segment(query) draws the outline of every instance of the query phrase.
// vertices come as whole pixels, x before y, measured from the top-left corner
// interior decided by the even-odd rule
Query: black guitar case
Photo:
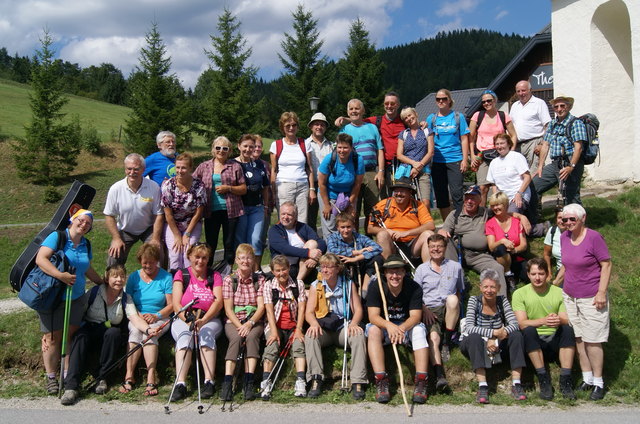
[[[35,257],[44,239],[52,232],[58,230],[64,230],[69,224],[69,218],[79,209],[88,209],[96,193],[96,189],[80,181],[75,180],[49,223],[41,230],[30,244],[26,247],[13,266],[10,272],[10,283],[14,291],[18,292],[27,276],[35,265]]]

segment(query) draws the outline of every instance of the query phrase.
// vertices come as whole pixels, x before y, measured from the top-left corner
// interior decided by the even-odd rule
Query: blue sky
[[[372,41],[380,48],[432,37],[440,31],[470,28],[481,28],[530,36],[542,29],[551,21],[551,0],[452,0],[446,1],[424,0],[216,0],[87,0],[0,0],[0,46],[6,47],[10,54],[32,55],[44,28],[48,28],[56,43],[59,57],[84,67],[105,62],[113,63],[127,76],[137,63],[140,49],[144,44],[144,34],[155,19],[172,60],[172,69],[186,87],[193,87],[201,73],[211,65],[203,52],[210,47],[209,35],[215,33],[217,18],[226,4],[242,23],[241,29],[253,51],[250,61],[260,69],[259,75],[267,80],[277,77],[282,71],[277,55],[284,32],[291,32],[291,13],[300,2],[318,19],[318,28],[324,42],[323,53],[334,60],[340,58],[346,48],[350,23],[358,17],[364,21]]]

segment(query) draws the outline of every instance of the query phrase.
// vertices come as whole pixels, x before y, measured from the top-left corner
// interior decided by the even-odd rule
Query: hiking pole
[[[124,361],[132,355],[138,350],[146,345],[155,335],[150,335],[139,343],[132,349],[131,349],[122,357],[116,361],[110,366],[105,370],[102,376],[105,377],[120,365]],[[171,324],[178,316],[181,313],[185,311],[199,301],[199,300],[196,296],[193,300],[184,306],[175,314],[167,321],[156,329],[157,333],[160,333],[166,326]],[[89,391],[92,387],[96,385],[99,379],[95,379],[95,380],[86,385],[84,389],[85,391]]]
[[[262,400],[268,400],[278,378],[281,370],[290,350],[292,346],[295,334],[295,330],[290,332],[291,333],[285,346],[281,350],[277,360],[267,380],[267,383],[261,394]]]
[[[238,354],[236,360],[236,364],[233,375],[231,385],[231,396],[230,405],[228,411],[233,412],[234,411],[233,404],[233,399],[235,395],[235,388],[237,384],[237,381],[240,376],[240,372],[241,366],[244,362],[244,359],[246,347],[246,337],[242,337],[240,346]],[[222,413],[226,411],[226,406],[227,400],[224,400],[221,409]],[[246,322],[246,318],[245,320],[241,321],[242,323]]]
[[[392,242],[395,247],[397,251],[401,256],[404,261],[412,268],[413,272],[415,272],[416,268],[407,256],[405,252],[399,247],[395,240],[392,239]],[[372,210],[371,214],[374,218],[377,224],[383,229],[388,230],[387,226],[385,225],[381,215],[380,211],[376,210]]]
[[[340,389],[344,391],[349,391],[348,382],[347,356],[347,352],[349,329],[348,327],[349,323],[349,314],[351,286],[351,280],[345,281],[343,276],[343,294],[344,334],[344,338],[343,363],[342,372],[341,385]],[[350,289],[344,288],[344,284],[348,284]]]
[[[411,418],[412,414],[408,404],[405,392],[404,382],[404,378],[402,369],[396,344],[392,342],[392,347],[394,354],[399,374],[401,389],[403,400],[408,416]],[[383,288],[382,281],[379,269],[377,262],[374,263],[380,293],[383,305],[385,320],[389,321],[389,313],[387,307],[387,303]]]
[[[195,360],[196,374],[198,394],[198,405],[197,409],[199,414],[203,414],[204,412],[201,396],[200,372],[199,361],[200,351],[199,330],[197,326],[195,320],[193,323],[194,329],[193,333],[194,341],[194,350]],[[196,315],[196,321],[201,314],[202,310],[199,309]]]
[[[60,373],[59,388],[58,397],[61,398],[64,386],[64,381],[65,377],[64,373],[65,369],[65,362],[67,347],[67,339],[69,331],[69,324],[71,307],[72,297],[72,286],[67,284],[65,295],[65,307],[64,316],[63,331],[61,349],[61,356]]]
[[[188,346],[187,346],[180,368],[176,372],[176,376],[167,403],[164,407],[165,414],[170,414],[171,412],[169,406],[179,378],[186,361]],[[195,321],[200,314],[201,310],[198,310],[197,315],[195,317],[191,311],[187,311],[185,315],[185,322],[190,323],[189,330],[191,334],[190,337],[193,337],[194,333]],[[199,378],[198,383],[199,385]]]

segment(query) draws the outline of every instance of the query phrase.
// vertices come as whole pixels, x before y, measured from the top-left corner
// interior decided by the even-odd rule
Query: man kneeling
[[[350,371],[352,387],[352,395],[355,400],[362,400],[365,396],[365,387],[367,383],[366,358],[366,349],[364,331],[359,325],[363,314],[361,300],[358,293],[356,284],[342,275],[343,266],[337,255],[329,253],[320,258],[320,265],[322,280],[318,280],[311,284],[306,309],[306,320],[309,324],[305,339],[305,348],[307,364],[307,379],[311,378],[311,387],[308,393],[308,397],[315,398],[320,395],[324,376],[322,352],[322,348],[331,345],[337,345],[343,348],[348,344],[351,349],[351,364]],[[343,363],[343,372],[346,372],[346,367]],[[345,383],[348,377],[342,375]]]
[[[565,398],[575,399],[572,383],[571,372],[575,350],[575,338],[573,328],[569,325],[568,317],[563,300],[562,290],[558,287],[550,284],[547,279],[549,272],[546,261],[540,257],[529,260],[527,266],[528,276],[531,283],[515,291],[512,300],[513,309],[524,337],[524,343],[525,349],[534,367],[539,380],[540,388],[540,398],[547,400],[553,399],[553,389],[550,377],[545,366],[545,360],[552,360],[559,355],[560,367],[560,391]]]
[[[372,280],[366,297],[370,322],[366,328],[369,356],[375,376],[376,392],[376,400],[380,403],[385,403],[390,400],[389,387],[389,380],[385,368],[385,359],[383,346],[390,343],[410,345],[413,349],[416,373],[413,403],[425,403],[427,399],[426,385],[429,353],[425,325],[421,322],[422,312],[422,288],[407,275],[406,264],[399,255],[390,255],[383,264],[384,272],[382,278],[383,292],[381,296],[377,278]],[[386,300],[389,320],[383,318],[383,295]]]

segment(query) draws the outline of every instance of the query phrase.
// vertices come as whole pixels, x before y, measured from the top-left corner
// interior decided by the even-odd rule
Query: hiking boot
[[[576,400],[576,396],[573,389],[573,385],[572,380],[570,375],[560,375],[559,386],[560,391],[564,398],[572,400]]]
[[[171,402],[175,402],[186,398],[187,396],[187,389],[185,385],[183,384],[177,384],[174,388],[173,392],[170,399]]]
[[[443,344],[441,348],[441,354],[442,362],[443,364],[449,361],[450,357],[450,349],[448,344]]]
[[[538,374],[539,383],[540,389],[539,397],[544,400],[552,400],[554,396],[554,391],[549,374],[545,373],[546,374]]]
[[[352,396],[354,400],[363,400],[365,399],[366,391],[366,385],[363,383],[353,383],[352,386]]]
[[[306,388],[306,384],[305,380],[301,378],[297,378],[295,383],[294,396],[297,397],[306,397],[307,393]]]
[[[322,389],[322,376],[318,375],[314,375],[312,376],[311,385],[308,393],[308,397],[312,398],[316,398],[320,396]]]
[[[209,399],[214,396],[215,389],[215,385],[213,381],[206,381],[201,392],[201,395],[202,399]]]
[[[589,384],[584,381],[582,381],[576,390],[588,392],[592,391],[594,386],[591,384]]]
[[[412,402],[420,404],[424,404],[428,398],[426,385],[427,383],[426,374],[421,376],[415,376],[414,381],[415,386],[412,399]]]
[[[517,384],[512,385],[511,390],[512,397],[516,400],[521,401],[523,401],[527,399],[527,397],[523,388],[521,384],[519,383],[515,383]]]
[[[99,380],[98,383],[95,388],[95,393],[101,395],[105,394],[108,390],[108,385],[106,381],[107,380],[101,379],[103,380]]]
[[[255,383],[253,379],[249,380],[245,380],[243,390],[244,400],[254,400],[256,396],[255,387]]]
[[[436,383],[436,390],[441,392],[446,390],[448,387],[448,382],[445,376],[444,375],[439,377],[438,376]]]
[[[232,389],[233,381],[223,381],[221,388],[220,396],[220,400],[225,401],[231,401],[232,399]]]
[[[59,384],[58,380],[54,377],[47,377],[46,388],[48,394],[51,395],[57,395],[59,390]]]
[[[389,402],[390,398],[389,387],[389,379],[387,375],[383,376],[385,377],[380,378],[376,377],[375,381],[376,387],[376,393],[375,398],[378,403],[385,403]]]
[[[476,395],[476,402],[480,403],[481,404],[488,404],[489,402],[489,390],[488,386],[484,385],[483,386],[479,386]]]
[[[61,398],[61,404],[64,405],[71,405],[75,404],[78,398],[78,391],[76,390],[68,389],[70,390],[65,390],[63,395]]]
[[[604,388],[602,388],[598,386],[593,386],[593,389],[589,397],[589,399],[595,401],[602,400],[604,397],[605,393]]]

